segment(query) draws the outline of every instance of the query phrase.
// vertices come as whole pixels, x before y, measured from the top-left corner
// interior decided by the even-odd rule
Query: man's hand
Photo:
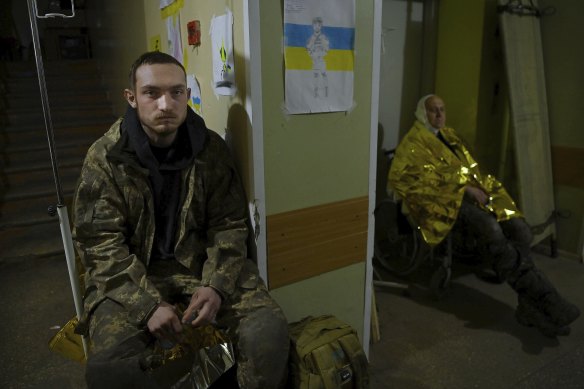
[[[465,192],[474,200],[479,204],[485,205],[489,203],[490,201],[488,194],[487,194],[481,189],[477,187],[471,186],[466,186],[465,188]]]
[[[191,326],[196,327],[211,323],[214,319],[221,306],[221,298],[217,291],[211,287],[199,287],[191,298],[190,304],[185,311],[182,319],[183,323],[193,325]]]
[[[161,302],[147,322],[147,327],[151,334],[153,334],[158,340],[167,340],[178,344],[181,340],[182,326],[177,314],[175,307],[165,302]]]

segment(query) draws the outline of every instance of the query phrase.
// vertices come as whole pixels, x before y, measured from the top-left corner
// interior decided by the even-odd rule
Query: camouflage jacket
[[[92,145],[87,154],[74,198],[73,213],[73,239],[85,271],[85,312],[81,321],[84,328],[93,309],[106,298],[116,301],[128,310],[131,322],[142,326],[162,298],[147,276],[155,229],[153,199],[148,178],[149,171],[142,167],[121,133],[122,117],[108,131]],[[212,286],[227,298],[239,286],[256,287],[258,280],[258,269],[247,257],[246,239],[248,235],[245,200],[240,181],[225,143],[216,133],[205,128],[206,142],[192,164],[181,172],[182,182],[174,253],[177,260],[191,271],[194,277],[204,286]]]

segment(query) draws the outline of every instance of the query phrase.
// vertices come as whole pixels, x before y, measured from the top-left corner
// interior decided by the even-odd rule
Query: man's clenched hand
[[[158,340],[167,340],[176,343],[181,341],[182,326],[179,318],[176,312],[176,307],[165,302],[161,302],[147,322],[147,327],[151,334],[153,334]]]

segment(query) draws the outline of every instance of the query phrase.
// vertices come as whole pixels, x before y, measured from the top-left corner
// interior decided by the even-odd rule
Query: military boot
[[[538,310],[554,324],[558,327],[563,327],[567,326],[577,319],[580,315],[580,310],[573,304],[569,302],[561,296],[544,274],[533,266],[519,266],[516,272],[508,281],[512,288],[518,293],[520,300],[519,306],[528,306]]]
[[[556,291],[555,293],[551,293],[545,296],[540,302],[543,311],[551,318],[553,322],[560,326],[566,326],[572,323],[580,316],[580,312],[579,308],[565,299]]]
[[[518,323],[524,326],[537,328],[544,336],[548,337],[565,336],[569,335],[571,330],[569,326],[560,326],[555,323],[546,315],[542,311],[536,307],[530,299],[524,296],[518,296],[518,305],[515,314],[516,319]]]

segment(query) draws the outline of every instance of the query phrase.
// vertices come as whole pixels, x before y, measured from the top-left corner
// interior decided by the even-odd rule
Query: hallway
[[[535,329],[520,327],[513,318],[515,295],[506,285],[491,285],[479,280],[472,273],[455,277],[447,295],[441,301],[435,302],[419,290],[413,290],[410,297],[401,296],[399,291],[378,289],[376,293],[381,327],[381,342],[371,345],[371,388],[423,389],[510,388],[532,389],[557,388],[567,389],[584,387],[584,319],[578,319],[573,326],[571,336],[554,339],[544,338]],[[0,302],[3,309],[0,338],[2,361],[0,365],[0,388],[83,389],[83,367],[49,351],[47,343],[57,331],[56,326],[64,325],[74,313],[65,260],[57,256],[24,261],[7,262],[0,260]],[[584,307],[584,297],[581,292],[584,281],[584,267],[575,261],[536,254],[535,259],[537,264],[559,288],[563,293],[580,307]]]
[[[505,284],[489,284],[469,272],[455,276],[446,294],[440,301],[435,301],[421,290],[412,289],[409,297],[403,296],[398,290],[378,287],[376,292],[382,341],[373,345],[370,352],[372,388],[434,389],[499,388],[543,389],[548,388],[584,388],[584,371],[580,368],[584,362],[584,319],[580,318],[574,323],[570,336],[553,339],[544,337],[535,329],[520,326],[515,320],[516,294]],[[575,260],[536,254],[534,258],[537,265],[567,298],[582,309],[584,302],[582,293],[584,282],[584,267]]]
[[[182,21],[181,50],[187,73],[195,78],[204,106],[204,115],[210,127],[234,142],[236,159],[247,191],[260,222],[257,227],[261,266],[276,268],[268,261],[279,248],[266,235],[277,236],[278,230],[271,228],[274,217],[290,212],[299,215],[297,227],[315,238],[331,230],[302,216],[302,212],[341,201],[360,199],[363,214],[367,211],[373,134],[379,118],[387,131],[384,148],[394,148],[399,132],[409,127],[419,92],[435,90],[452,102],[452,125],[470,135],[470,142],[486,145],[477,156],[488,158],[507,182],[514,182],[513,147],[528,147],[528,142],[502,142],[492,129],[505,128],[507,96],[497,24],[496,1],[452,2],[433,0],[356,0],[355,34],[351,86],[355,104],[346,112],[291,116],[281,109],[286,97],[286,66],[282,52],[284,32],[284,2],[212,2],[196,0],[176,12]],[[85,389],[84,367],[48,350],[48,342],[75,313],[57,217],[47,215],[47,207],[55,203],[55,192],[35,70],[31,63],[0,65],[0,221],[0,301],[2,308],[0,332],[0,388]],[[407,296],[395,289],[376,288],[375,294],[382,340],[370,346],[371,388],[385,389],[511,389],[584,388],[584,316],[574,323],[570,337],[544,338],[536,329],[521,327],[514,319],[516,296],[507,285],[487,284],[466,269],[459,269],[444,299],[434,301],[422,289],[412,288]],[[169,44],[174,33],[157,2],[82,1],[75,32],[58,20],[42,40],[74,42],[67,36],[90,37],[91,59],[69,60],[45,65],[66,206],[69,204],[87,147],[109,127],[125,102],[120,93],[127,85],[126,70],[139,53],[153,46],[170,53],[177,43]],[[545,62],[553,167],[552,176],[558,216],[557,231],[562,240],[560,249],[581,254],[584,231],[584,137],[575,119],[584,91],[579,85],[584,51],[573,50],[572,40],[584,35],[580,19],[584,2],[541,0],[542,9],[553,6],[554,14],[542,18],[541,42]],[[327,282],[318,282],[312,274],[273,290],[296,316],[314,311],[344,315],[362,324],[365,301],[366,240],[365,217],[351,219],[346,231],[358,231],[360,246],[331,234],[344,244],[362,250],[354,263],[323,269]],[[188,46],[187,21],[201,21],[202,31],[227,8],[232,11],[237,95],[219,97],[214,91],[211,37],[203,33],[201,46]],[[536,262],[563,294],[584,311],[584,266],[575,260],[535,254]],[[305,260],[300,267],[293,260],[281,267],[311,269],[338,258],[339,243],[326,239],[327,251],[293,256]],[[290,252],[305,245],[291,239]],[[378,88],[389,95],[378,100]],[[302,294],[319,298],[298,298]]]

